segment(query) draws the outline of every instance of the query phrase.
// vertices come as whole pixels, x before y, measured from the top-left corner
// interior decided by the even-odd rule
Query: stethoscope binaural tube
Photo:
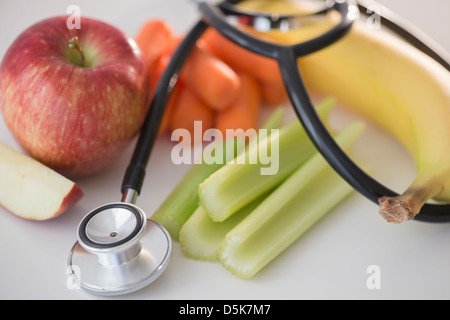
[[[381,196],[394,196],[399,195],[367,174],[352,161],[337,144],[323,124],[315,111],[304,84],[296,61],[298,57],[310,54],[333,43],[343,37],[351,28],[353,21],[349,14],[350,4],[346,1],[334,1],[329,9],[339,12],[341,19],[340,23],[322,35],[308,41],[288,46],[283,46],[260,40],[246,33],[227,22],[225,14],[220,8],[221,4],[213,5],[205,1],[197,1],[202,17],[187,35],[175,53],[167,69],[158,85],[153,103],[147,120],[151,124],[146,126],[147,130],[143,132],[137,149],[147,150],[146,154],[138,153],[133,159],[144,164],[137,170],[131,164],[124,180],[125,188],[131,180],[136,182],[142,176],[142,172],[157,134],[158,126],[163,114],[165,106],[176,82],[179,73],[192,48],[203,33],[209,27],[213,27],[221,34],[235,43],[251,51],[276,60],[279,66],[291,102],[298,117],[311,140],[330,165],[344,179],[358,192],[376,204]],[[388,27],[450,70],[448,60],[424,40],[417,36],[415,30],[410,30],[409,26],[404,26],[396,16],[387,10],[391,14],[388,18],[380,15],[382,22]],[[425,204],[420,213],[413,219],[419,221],[441,223],[450,221],[450,205]],[[241,1],[223,1],[228,7]],[[362,0],[358,5],[359,9],[368,9]]]

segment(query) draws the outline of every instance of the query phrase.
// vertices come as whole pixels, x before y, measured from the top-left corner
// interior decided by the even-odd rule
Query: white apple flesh
[[[83,192],[75,183],[35,160],[30,157],[20,153],[7,146],[0,144],[0,205],[15,215],[26,219],[35,220],[46,220],[54,218],[62,214],[77,203],[83,197]]]
[[[67,177],[72,178],[93,174],[103,168],[119,155],[138,132],[148,110],[148,71],[145,61],[134,40],[113,26],[97,20],[81,17],[81,29],[68,29],[65,16],[46,19],[33,25],[23,32],[11,45],[6,53],[0,66],[0,103],[5,122],[14,136],[31,156]],[[79,50],[70,46],[71,41],[74,37],[78,38]]]

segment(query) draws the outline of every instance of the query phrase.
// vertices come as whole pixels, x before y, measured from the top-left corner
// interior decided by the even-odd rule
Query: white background
[[[450,299],[450,224],[438,225],[416,222],[399,225],[390,225],[377,215],[377,206],[356,193],[331,213],[252,280],[242,280],[233,276],[218,263],[206,263],[187,259],[175,243],[172,261],[165,273],[150,286],[120,299],[430,299]],[[68,253],[75,241],[77,225],[84,215],[95,207],[120,199],[120,184],[133,148],[131,144],[127,151],[109,167],[100,173],[77,181],[86,195],[70,212],[52,221],[40,222],[23,220],[0,208],[0,299],[99,299],[80,290],[69,290],[67,286],[66,261]],[[77,4],[81,9],[81,14],[107,21],[134,36],[144,20],[155,17],[168,19],[178,33],[186,31],[197,18],[195,8],[186,0],[74,1],[50,1],[0,0],[0,58],[18,34],[33,23],[50,16],[65,14],[68,5]],[[414,169],[408,156],[399,145],[377,129],[371,127],[358,144],[356,152],[364,160],[370,160],[379,179],[401,189],[409,183]],[[143,192],[136,203],[150,215],[163,200],[186,170],[186,166],[174,166],[170,160],[171,145],[167,138],[158,141],[148,167]],[[450,10],[450,2],[443,0],[422,1],[418,0],[382,0],[391,8],[419,26],[448,50],[450,46],[448,14]],[[367,268],[372,265],[379,266],[381,273],[381,289],[370,291],[365,283],[368,277]],[[0,117],[0,142],[21,150],[3,122]],[[381,156],[380,147],[391,153],[391,157]],[[336,118],[338,122],[352,116],[338,114]]]

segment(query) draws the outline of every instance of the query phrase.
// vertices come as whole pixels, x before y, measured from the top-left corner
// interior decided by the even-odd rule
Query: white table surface
[[[387,224],[377,213],[377,206],[355,193],[251,280],[242,280],[233,276],[218,263],[199,262],[185,258],[175,242],[172,261],[165,273],[150,286],[120,299],[450,299],[450,224],[439,225],[416,222],[399,225]],[[124,154],[102,173],[76,181],[85,192],[85,197],[69,212],[54,220],[38,222],[21,219],[0,208],[0,299],[104,299],[67,286],[66,262],[68,253],[75,241],[77,225],[85,214],[99,205],[120,200],[120,184],[133,148],[132,144]],[[82,15],[97,18],[113,24],[133,36],[145,20],[154,17],[166,18],[178,32],[186,31],[197,18],[195,9],[188,0],[100,0],[78,1],[68,0],[12,1],[0,0],[0,58],[18,34],[31,24],[49,16],[65,14],[68,6],[74,4],[80,6]],[[357,145],[357,154],[364,160],[370,160],[379,179],[401,189],[407,185],[414,170],[408,155],[397,143],[375,128],[370,128]],[[163,200],[186,170],[188,166],[174,166],[170,160],[171,143],[167,138],[158,141],[148,167],[142,194],[136,203],[150,215]],[[450,51],[449,22],[450,3],[446,0],[382,0],[386,4],[422,28]],[[369,277],[367,268],[374,265],[379,267],[381,284],[379,289],[369,289],[366,282]],[[21,149],[0,118],[0,141],[17,149]],[[393,154],[391,159],[379,156],[380,143]],[[343,122],[351,116],[345,115]]]

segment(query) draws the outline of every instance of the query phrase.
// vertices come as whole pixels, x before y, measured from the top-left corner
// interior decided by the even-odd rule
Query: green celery
[[[239,155],[233,163],[228,163],[212,174],[200,184],[198,189],[200,203],[206,210],[212,220],[218,222],[223,221],[265,192],[267,192],[277,186],[314,153],[315,148],[298,120],[294,121],[264,139],[259,139],[258,143],[251,144],[247,150]],[[259,150],[270,150],[274,144],[278,144],[279,156],[278,173],[271,175],[261,175],[261,170],[264,166],[258,158]],[[318,105],[316,109],[320,117],[326,122],[329,113],[335,104],[335,99],[326,99]],[[247,159],[258,159],[257,164],[251,164]]]
[[[241,209],[229,218],[222,222],[215,222],[210,219],[205,209],[200,205],[181,228],[179,234],[179,241],[181,249],[186,256],[192,259],[210,261],[217,260],[220,247],[223,240],[227,233],[231,230],[238,224],[264,200],[267,195],[264,194]]]
[[[205,179],[224,165],[225,159],[229,159],[235,155],[239,154],[242,150],[238,150],[239,146],[243,148],[244,144],[236,143],[234,139],[224,140],[216,143],[220,143],[223,150],[222,155],[224,156],[223,163],[214,163],[210,164],[203,162],[199,164],[194,164],[158,208],[152,216],[151,219],[163,225],[168,231],[173,239],[178,241],[179,231],[182,226],[197,208],[199,203],[198,190],[199,184],[205,180]],[[268,129],[279,128],[282,124],[285,114],[284,108],[278,108],[270,114],[267,120],[262,126],[263,129]]]
[[[238,225],[229,232],[222,243],[219,254],[219,259],[226,268],[235,275],[242,278],[251,278],[324,216],[328,212],[347,196],[353,190],[326,162],[317,151],[305,164],[301,166],[275,190],[252,212]],[[363,123],[355,122],[345,129],[337,136],[337,140],[343,150],[347,152],[364,127]]]

